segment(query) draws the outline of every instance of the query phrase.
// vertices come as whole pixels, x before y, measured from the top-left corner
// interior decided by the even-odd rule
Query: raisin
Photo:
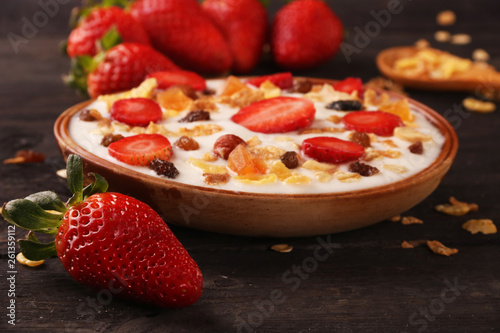
[[[306,79],[298,79],[300,80],[295,80],[293,85],[292,92],[302,93],[303,94],[307,93],[311,91],[313,85],[311,81]]]
[[[363,109],[363,106],[359,101],[355,100],[340,100],[338,101],[332,102],[326,105],[326,108],[329,109],[341,111],[358,111]]]
[[[408,147],[411,153],[415,154],[419,154],[419,155],[423,154],[424,149],[421,141],[417,141]]]
[[[370,138],[366,133],[358,132],[353,132],[349,140],[360,145],[366,148],[371,146]]]
[[[101,143],[101,145],[105,147],[107,147],[112,143],[120,140],[124,138],[121,134],[117,134],[115,135],[111,134],[107,134],[102,138]]]
[[[207,88],[201,92],[202,95],[207,96],[211,96],[216,94],[216,91],[213,89]]]
[[[293,169],[297,167],[299,163],[299,161],[297,153],[293,151],[288,151],[280,157],[281,162],[289,169]]]
[[[367,177],[371,176],[380,172],[377,168],[363,163],[357,162],[355,162],[350,164],[348,170],[351,172],[357,173],[361,175],[362,176]]]
[[[202,111],[190,111],[185,117],[178,121],[181,122],[190,122],[201,121],[210,120],[210,113],[206,111],[200,110]]]
[[[214,155],[218,156],[226,160],[227,160],[230,153],[240,144],[247,145],[245,141],[239,137],[235,135],[231,134],[227,134],[222,136],[218,138],[214,144],[213,151]]]
[[[89,122],[92,121],[96,121],[97,119],[91,114],[91,110],[90,109],[86,109],[81,111],[79,116],[80,120]]]
[[[186,136],[181,136],[174,144],[174,145],[183,150],[188,151],[195,150],[199,149],[199,144],[197,141],[190,137]]]
[[[179,173],[178,169],[175,167],[173,163],[157,158],[150,162],[150,169],[154,170],[158,175],[162,175],[167,177],[168,178],[175,178]]]

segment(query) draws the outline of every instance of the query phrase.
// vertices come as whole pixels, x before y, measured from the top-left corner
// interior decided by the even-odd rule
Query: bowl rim
[[[282,198],[287,199],[330,199],[334,197],[340,199],[348,199],[352,198],[397,191],[413,186],[413,184],[423,182],[432,178],[435,173],[445,166],[452,164],[458,150],[458,138],[454,129],[448,121],[436,111],[425,105],[406,96],[374,87],[369,87],[380,93],[386,93],[392,98],[406,98],[411,106],[412,106],[438,129],[445,138],[443,146],[439,155],[429,166],[417,173],[407,178],[391,183],[365,189],[341,192],[309,193],[292,194],[286,193],[264,193],[237,191],[222,189],[186,184],[156,177],[139,172],[108,161],[84,149],[73,140],[69,132],[69,123],[73,115],[94,101],[95,99],[85,101],[72,106],[59,115],[54,125],[54,135],[62,152],[62,146],[66,147],[70,152],[81,155],[84,160],[90,161],[104,169],[119,173],[138,180],[144,182],[166,185],[180,189],[199,191],[212,194],[230,196],[270,199]],[[311,81],[315,84],[335,83],[339,80],[294,76],[294,79],[306,79]],[[239,77],[244,79],[250,77]]]

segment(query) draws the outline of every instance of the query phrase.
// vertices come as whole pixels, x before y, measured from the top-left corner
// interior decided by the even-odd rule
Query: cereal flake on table
[[[487,234],[493,234],[497,233],[497,229],[495,225],[491,219],[471,219],[462,225],[462,228],[468,231],[472,234],[480,233]]]
[[[445,256],[449,256],[455,254],[459,252],[459,250],[454,248],[450,248],[444,245],[440,242],[436,240],[432,241],[427,241],[427,246],[436,254],[437,254]]]

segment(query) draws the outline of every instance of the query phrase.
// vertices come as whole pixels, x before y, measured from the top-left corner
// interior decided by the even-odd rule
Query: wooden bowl
[[[341,232],[364,227],[389,218],[405,211],[416,205],[433,192],[451,166],[458,148],[458,140],[455,132],[449,123],[435,111],[413,100],[408,99],[413,109],[422,114],[436,126],[445,138],[441,153],[431,165],[422,171],[406,179],[391,184],[368,189],[338,193],[308,194],[264,194],[237,192],[184,184],[143,174],[120,166],[98,157],[78,146],[69,135],[68,128],[70,118],[92,101],[83,102],[70,108],[60,115],[55,124],[54,131],[59,147],[65,159],[71,154],[80,154],[84,162],[84,173],[95,172],[105,177],[110,185],[110,190],[133,196],[147,203],[161,215],[166,222],[191,228],[236,235],[278,237],[299,237]],[[321,79],[310,79],[315,83],[333,83],[336,81]],[[390,92],[391,97],[404,98],[404,97]]]
[[[450,78],[445,79],[431,78],[427,76],[417,77],[409,77],[400,73],[394,69],[394,63],[400,59],[413,56],[421,50],[415,47],[407,46],[387,48],[379,53],[376,60],[377,66],[382,74],[396,82],[406,87],[425,90],[450,91],[467,91],[477,93],[484,91],[491,91],[500,92],[500,73],[495,70],[492,66],[480,66],[474,63],[469,71],[461,73],[456,73]]]

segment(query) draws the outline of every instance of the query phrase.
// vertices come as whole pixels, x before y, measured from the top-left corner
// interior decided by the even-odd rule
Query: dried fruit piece
[[[229,155],[227,161],[227,165],[228,169],[241,176],[243,175],[264,174],[267,168],[265,164],[261,159],[253,155],[243,144],[239,144]]]
[[[159,92],[157,95],[157,101],[164,109],[171,110],[179,112],[189,108],[193,102],[193,100],[184,94],[184,90],[177,86],[174,86],[166,90]]]
[[[119,134],[114,134],[111,133],[104,135],[101,141],[101,145],[105,147],[108,147],[111,143],[116,142],[124,138],[123,135]]]
[[[362,104],[357,100],[338,100],[340,101],[335,101],[330,103],[325,106],[325,108],[333,110],[344,111],[358,111],[363,109],[364,108]]]
[[[292,92],[296,92],[298,93],[305,94],[311,91],[313,85],[311,81],[307,79],[298,79],[294,81],[293,85]]]
[[[210,113],[206,111],[200,110],[198,111],[191,111],[183,118],[178,121],[179,122],[188,122],[205,121],[210,120]]]
[[[149,164],[150,169],[154,170],[158,175],[162,175],[167,177],[168,178],[175,178],[179,173],[178,169],[175,167],[173,163],[157,158],[155,158],[155,159],[151,161],[150,166]]]
[[[299,163],[299,160],[298,155],[296,152],[292,151],[288,151],[280,157],[281,162],[289,169],[293,169],[297,167]]]
[[[103,118],[101,114],[98,110],[94,109],[85,109],[80,112],[79,119],[83,121],[98,121],[102,119],[104,119]]]
[[[405,216],[404,218],[403,216],[400,222],[404,225],[419,224],[423,224],[423,222],[422,220],[412,216]]]
[[[238,92],[242,90],[250,90],[250,88],[244,83],[241,80],[234,76],[230,76],[226,79],[221,96],[225,96],[229,97]]]
[[[228,183],[231,177],[228,173],[203,173],[203,181],[208,185],[222,185]]]
[[[353,142],[358,144],[366,148],[371,146],[371,143],[370,138],[366,133],[358,132],[352,132],[349,139]]]
[[[382,111],[386,112],[391,113],[398,116],[404,121],[411,122],[414,120],[414,116],[411,110],[407,99],[401,99],[399,100],[385,103],[379,106],[379,110]]]
[[[41,153],[36,152],[32,150],[18,150],[14,158],[5,159],[2,164],[13,164],[34,163],[43,163],[45,160],[45,155]]]
[[[241,144],[245,146],[247,144],[244,140],[237,136],[232,134],[227,134],[218,138],[214,144],[213,151],[214,154],[226,160],[228,159],[229,155],[237,146]]]
[[[292,251],[293,250],[293,246],[286,244],[278,244],[271,246],[271,249],[277,252],[283,253],[287,253]]]
[[[408,148],[411,153],[420,155],[423,154],[424,150],[423,144],[421,141],[417,141],[408,147]]]
[[[467,110],[482,113],[488,113],[492,112],[496,110],[496,106],[494,103],[486,101],[482,101],[474,98],[465,98],[462,103],[463,105]]]
[[[497,233],[497,229],[495,225],[491,219],[471,219],[462,225],[462,228],[468,231],[473,234],[480,232],[484,234],[493,234]]]
[[[459,252],[458,249],[450,248],[447,247],[440,242],[438,241],[427,241],[427,245],[434,253],[446,256],[449,256],[455,254]]]
[[[349,171],[352,172],[357,173],[364,177],[368,177],[379,173],[380,171],[375,167],[356,161],[356,162],[350,164],[348,168]]]
[[[191,151],[196,150],[200,147],[198,142],[192,138],[187,136],[181,136],[174,144],[174,145],[183,150],[187,151]]]

